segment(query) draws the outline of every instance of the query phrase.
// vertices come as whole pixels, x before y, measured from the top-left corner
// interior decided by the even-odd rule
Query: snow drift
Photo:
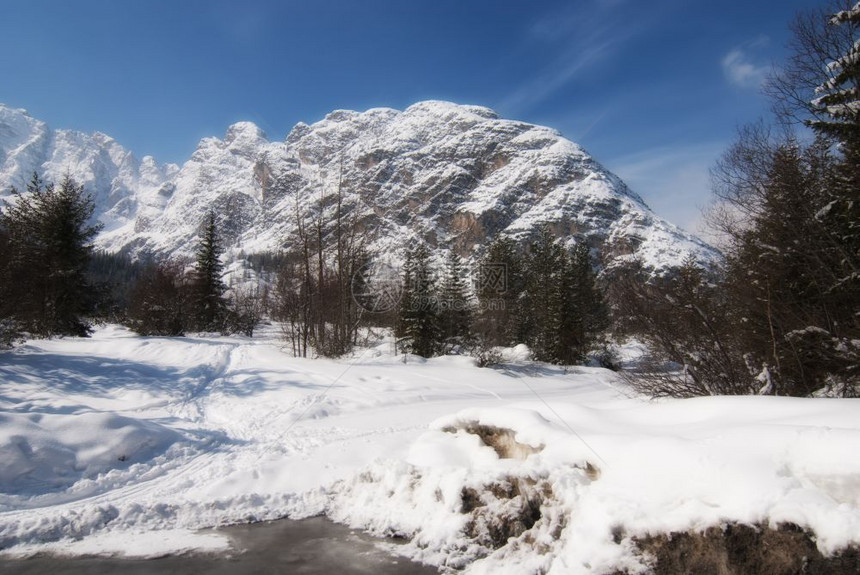
[[[350,480],[334,485],[331,513],[337,520],[381,534],[397,534],[411,539],[409,556],[419,561],[481,573],[569,573],[646,572],[652,559],[638,549],[638,541],[654,535],[693,531],[729,524],[778,526],[790,523],[812,531],[820,553],[830,555],[860,540],[860,460],[849,455],[860,440],[859,401],[745,397],[713,397],[639,406],[625,409],[586,408],[572,404],[535,405],[512,408],[469,409],[437,420],[412,446],[405,462],[378,461]],[[492,438],[505,437],[502,451]]]
[[[4,461],[0,469],[0,499],[3,494],[32,495],[67,488],[86,479],[92,479],[98,475],[122,470],[134,464],[145,463],[163,452],[179,438],[177,432],[162,425],[109,413],[52,414],[32,413],[0,413],[0,460]]]

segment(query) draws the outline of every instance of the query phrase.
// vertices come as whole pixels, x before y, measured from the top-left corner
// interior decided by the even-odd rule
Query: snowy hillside
[[[387,254],[417,235],[438,249],[453,249],[468,257],[476,246],[504,233],[525,239],[541,222],[550,222],[558,235],[583,238],[609,258],[638,254],[656,269],[676,265],[690,254],[703,261],[713,259],[714,251],[693,236],[655,216],[635,193],[581,149],[552,129],[500,118],[490,109],[427,100],[402,111],[376,108],[365,112],[335,111],[313,125],[297,124],[284,141],[270,141],[256,125],[244,121],[230,126],[223,139],[204,138],[184,166],[160,165],[149,156],[140,161],[108,136],[50,129],[21,110],[0,107],[0,196],[12,185],[22,188],[35,169],[54,181],[67,172],[96,196],[98,216],[106,225],[96,244],[109,251],[187,255],[192,251],[198,227],[208,209],[216,209],[231,256],[278,249],[290,240],[297,205],[311,214],[322,208],[327,216],[333,216],[332,198],[341,189],[346,209],[361,216],[364,223],[380,232],[374,251]]]
[[[155,554],[197,547],[215,551],[227,542],[216,533],[194,534],[196,528],[237,522],[321,514],[381,534],[399,534],[411,540],[398,551],[426,563],[484,573],[548,573],[591,574],[644,572],[649,560],[636,543],[649,536],[739,523],[776,528],[785,524],[816,533],[806,558],[811,562],[860,540],[860,460],[855,456],[860,434],[860,401],[766,397],[717,397],[651,402],[632,397],[614,373],[598,368],[563,368],[526,362],[512,353],[506,366],[477,369],[470,358],[449,356],[429,360],[391,355],[391,341],[379,340],[344,361],[296,359],[280,350],[276,327],[256,338],[140,338],[120,327],[99,329],[91,339],[41,340],[0,354],[0,548],[5,556],[38,552]]]

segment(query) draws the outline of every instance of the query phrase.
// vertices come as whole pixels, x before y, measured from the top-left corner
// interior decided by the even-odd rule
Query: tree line
[[[262,300],[257,293],[239,289],[226,298],[227,288],[223,281],[222,249],[218,241],[215,215],[210,213],[204,223],[194,265],[190,267],[178,262],[133,261],[123,255],[94,252],[91,242],[101,227],[91,222],[94,206],[91,196],[67,175],[58,185],[43,182],[35,173],[25,191],[12,190],[12,200],[0,208],[0,347],[7,347],[27,337],[88,336],[96,322],[111,321],[126,325],[141,335],[182,335],[188,331],[252,334],[263,313]]]
[[[26,337],[87,336],[96,321],[118,322],[145,336],[180,336],[188,332],[242,333],[250,336],[265,315],[280,322],[289,347],[296,356],[320,355],[334,357],[350,353],[359,342],[362,332],[378,326],[394,329],[398,350],[426,357],[451,353],[475,353],[489,363],[492,347],[528,343],[538,360],[566,364],[582,362],[601,337],[608,324],[607,310],[596,284],[588,248],[582,242],[568,249],[544,225],[535,241],[524,247],[505,237],[490,244],[478,265],[477,284],[465,262],[452,251],[440,275],[430,262],[430,250],[422,243],[407,250],[397,293],[398,306],[380,314],[364,305],[356,295],[364,289],[361,270],[372,262],[366,249],[371,237],[358,204],[346,202],[340,188],[311,210],[296,202],[294,232],[280,253],[253,256],[251,264],[257,267],[258,279],[227,290],[216,213],[209,213],[201,224],[194,262],[132,260],[120,254],[95,253],[91,243],[100,228],[91,223],[94,207],[91,197],[68,176],[57,186],[43,183],[35,174],[25,193],[13,192],[13,199],[0,209],[0,327],[4,347]]]
[[[553,235],[548,225],[542,225],[536,239],[523,248],[511,238],[500,237],[488,246],[472,277],[474,286],[470,286],[470,274],[462,259],[454,251],[450,252],[440,275],[433,269],[428,248],[419,244],[406,252],[399,306],[394,327],[398,349],[425,357],[457,351],[475,353],[483,363],[492,361],[492,347],[527,344],[536,360],[565,365],[583,363],[588,353],[598,348],[609,322],[608,309],[598,287],[588,248],[583,241],[568,249]]]
[[[367,249],[374,237],[367,215],[355,196],[344,196],[340,180],[331,194],[322,194],[315,206],[303,206],[296,196],[293,231],[278,256],[259,257],[258,262],[274,267],[273,288],[267,302],[269,314],[283,326],[284,336],[295,356],[340,356],[350,353],[370,328],[392,328],[398,351],[429,357],[452,353],[477,354],[483,362],[489,361],[491,347],[528,343],[538,360],[564,364],[581,363],[600,340],[608,324],[608,310],[597,286],[588,248],[582,243],[567,250],[545,225],[536,240],[524,247],[505,237],[488,246],[477,266],[485,281],[474,284],[468,263],[451,250],[444,265],[434,266],[431,248],[420,242],[404,248],[402,269],[396,271],[395,285],[375,286],[365,272],[375,267]],[[380,308],[362,300],[362,294],[388,298],[387,305]]]

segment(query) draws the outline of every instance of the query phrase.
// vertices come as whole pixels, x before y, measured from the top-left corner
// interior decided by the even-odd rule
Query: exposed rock
[[[764,525],[729,524],[722,527],[712,527],[702,532],[689,532],[664,534],[638,538],[634,538],[634,542],[646,555],[650,556],[654,575],[674,575],[682,573],[692,573],[704,575],[745,575],[756,574],[779,575],[852,575],[860,573],[860,548],[850,548],[830,557],[823,556],[816,546],[814,534],[793,524],[781,524],[776,530]]]
[[[500,458],[507,459],[515,459],[524,460],[530,455],[542,451],[544,447],[542,445],[536,447],[516,441],[514,431],[508,429],[476,424],[471,424],[462,429],[463,431],[478,436],[484,444],[494,449]],[[457,428],[446,427],[442,431],[453,433],[459,430]]]
[[[470,516],[463,533],[476,544],[487,549],[498,549],[508,544],[510,539],[519,537],[532,528],[542,517],[541,507],[543,502],[551,497],[551,489],[546,481],[539,482],[525,478],[513,477],[476,488],[464,488],[461,493],[462,505],[461,511]]]

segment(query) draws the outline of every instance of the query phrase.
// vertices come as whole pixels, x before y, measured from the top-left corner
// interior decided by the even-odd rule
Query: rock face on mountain
[[[184,256],[193,252],[199,227],[209,209],[216,213],[231,259],[249,253],[278,250],[289,244],[298,213],[319,214],[328,222],[333,218],[338,193],[343,211],[354,215],[377,234],[371,248],[378,253],[391,253],[416,237],[438,249],[452,249],[467,257],[501,233],[525,240],[545,221],[558,235],[589,243],[605,261],[637,256],[656,269],[674,266],[690,255],[705,262],[716,255],[704,242],[657,217],[620,179],[603,168],[580,147],[549,128],[499,118],[491,109],[427,100],[403,110],[372,109],[365,112],[335,111],[313,125],[298,123],[284,141],[272,141],[253,123],[241,122],[229,127],[224,139],[204,138],[184,166],[159,165],[150,156],[139,160],[108,136],[51,129],[22,110],[0,107],[0,198],[14,185],[22,189],[34,170],[51,182],[68,173],[96,197],[97,215],[106,226],[95,242],[99,248],[141,255]]]

